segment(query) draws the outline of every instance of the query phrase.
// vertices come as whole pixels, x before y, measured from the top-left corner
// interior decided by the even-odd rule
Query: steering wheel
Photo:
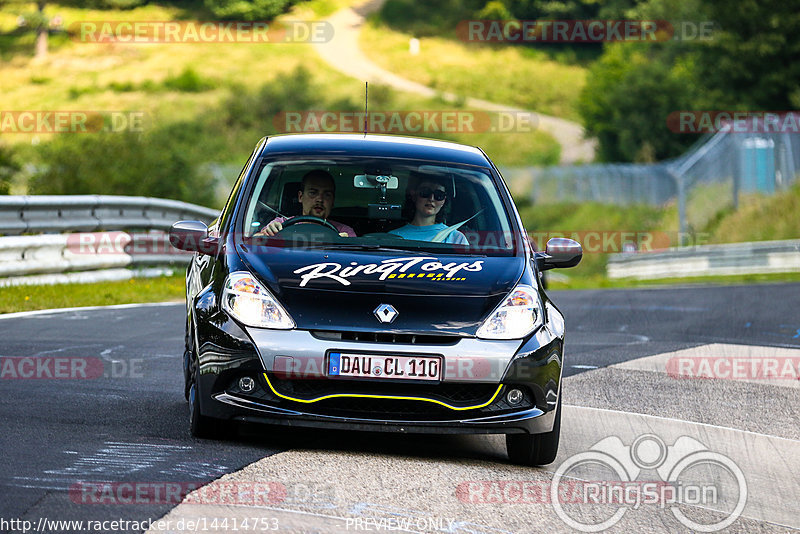
[[[283,229],[285,229],[293,225],[300,223],[314,223],[328,228],[332,230],[338,234],[339,230],[329,222],[323,219],[319,218],[315,216],[309,216],[305,215],[303,216],[297,216],[290,219],[286,220],[282,223]]]

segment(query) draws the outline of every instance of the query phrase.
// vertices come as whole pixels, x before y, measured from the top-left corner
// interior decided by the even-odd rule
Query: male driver
[[[323,170],[312,170],[305,174],[302,180],[302,189],[298,193],[298,198],[302,206],[302,216],[313,216],[325,220],[334,226],[342,237],[356,237],[355,231],[350,226],[331,220],[327,220],[334,203],[335,195],[335,184],[331,175]],[[283,217],[276,217],[255,235],[262,235],[273,236],[284,228],[282,224],[286,219]]]

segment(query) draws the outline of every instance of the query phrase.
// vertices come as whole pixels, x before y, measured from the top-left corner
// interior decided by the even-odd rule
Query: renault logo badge
[[[374,314],[379,321],[383,323],[392,323],[399,314],[396,309],[392,306],[387,304],[380,304],[373,312]]]

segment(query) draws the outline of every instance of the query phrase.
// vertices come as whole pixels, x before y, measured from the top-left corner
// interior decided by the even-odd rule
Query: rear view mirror
[[[399,185],[399,181],[396,176],[378,175],[371,175],[363,174],[354,176],[354,188],[369,189],[380,188],[384,185],[388,190],[398,189]]]
[[[545,270],[553,268],[566,268],[575,266],[579,264],[582,258],[582,247],[577,241],[566,238],[552,238],[547,242],[545,254],[542,258],[541,269]]]
[[[217,247],[217,239],[208,237],[208,228],[205,223],[198,221],[178,221],[172,225],[169,234],[169,240],[173,247],[182,250],[207,254],[214,254]]]

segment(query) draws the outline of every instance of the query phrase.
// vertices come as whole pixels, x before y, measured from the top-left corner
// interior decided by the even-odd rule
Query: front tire
[[[184,391],[185,399],[190,402],[190,391],[193,379],[194,353],[194,345],[191,327],[192,324],[191,319],[187,319],[185,330],[185,348],[183,358]]]
[[[192,366],[193,366],[192,359],[192,355],[189,349],[187,348],[184,353],[183,360],[184,384],[184,389],[185,399],[190,402],[190,391],[192,384],[192,373],[193,375]]]
[[[560,436],[561,414],[561,393],[559,396],[553,428],[550,432],[538,434],[506,434],[506,441],[507,451],[510,461],[516,464],[528,466],[541,466],[549,464],[555,460],[558,450]]]
[[[189,423],[191,435],[197,438],[206,439],[224,439],[228,434],[230,427],[227,422],[219,419],[206,416],[201,413],[199,397],[200,397],[198,376],[199,372],[199,366],[194,361],[191,384],[188,390],[189,412]]]

